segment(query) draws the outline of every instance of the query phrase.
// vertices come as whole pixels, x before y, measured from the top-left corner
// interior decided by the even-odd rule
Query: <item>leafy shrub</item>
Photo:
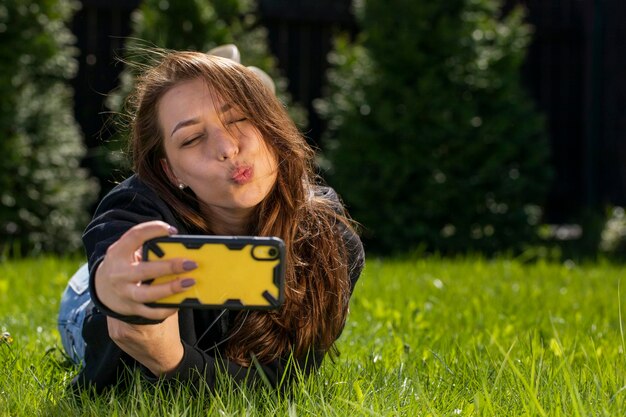
[[[329,59],[333,68],[328,74],[329,87],[325,98],[317,103],[317,109],[328,124],[325,140],[326,154],[322,163],[330,182],[342,195],[355,219],[362,223],[368,249],[380,252],[404,251],[417,248],[446,253],[477,251],[488,253],[518,249],[536,238],[536,227],[541,218],[541,207],[551,174],[548,164],[548,147],[542,118],[521,86],[520,69],[531,33],[519,8],[499,18],[500,2],[490,0],[452,0],[444,2],[401,0],[368,0],[354,3],[362,31],[355,43],[339,36]]]
[[[74,119],[72,93],[66,81],[73,76],[78,66],[74,58],[73,38],[65,24],[72,14],[77,3],[61,0],[11,0],[0,5],[0,152],[3,161],[0,167],[0,249],[4,253],[15,251],[26,252],[48,250],[68,252],[80,247],[80,233],[88,219],[87,208],[97,193],[97,184],[88,178],[85,170],[79,166],[84,153],[81,134]]]
[[[626,216],[624,207],[615,206],[608,210],[607,218],[602,231],[599,246],[600,252],[613,259],[626,260]]]

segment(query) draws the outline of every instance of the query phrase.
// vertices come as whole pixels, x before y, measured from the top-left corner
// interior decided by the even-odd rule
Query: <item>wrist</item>
[[[179,340],[174,347],[172,347],[166,355],[162,355],[147,361],[143,365],[154,375],[158,377],[166,376],[177,369],[183,360],[185,352],[183,345]]]

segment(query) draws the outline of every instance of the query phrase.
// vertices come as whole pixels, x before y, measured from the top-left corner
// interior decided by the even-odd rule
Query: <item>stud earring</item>
[[[178,187],[180,190],[184,190],[186,187],[187,186],[183,183],[179,183]]]

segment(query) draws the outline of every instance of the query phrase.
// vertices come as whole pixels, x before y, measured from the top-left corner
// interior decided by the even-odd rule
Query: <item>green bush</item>
[[[179,50],[207,51],[217,46],[232,43],[236,44],[241,54],[242,64],[255,66],[262,69],[270,75],[275,82],[277,94],[288,106],[291,115],[298,125],[304,127],[307,122],[306,110],[302,106],[291,104],[291,98],[287,91],[287,80],[279,75],[276,62],[269,52],[266,29],[259,25],[255,16],[255,3],[250,0],[200,0],[178,1],[144,0],[139,8],[132,15],[132,33],[125,45],[125,60],[137,64],[142,64],[142,50],[152,47]],[[120,86],[108,99],[107,106],[123,118],[118,126],[120,132],[124,131],[123,104],[134,83],[134,68],[128,67],[122,72]],[[123,150],[125,142],[124,136],[120,133],[112,141],[114,150],[116,145],[118,151],[109,153],[107,157],[114,167],[124,167],[125,157]]]
[[[618,260],[622,262],[626,260],[626,214],[624,207],[616,206],[607,209],[606,220],[603,225],[599,247],[600,253],[613,260]]]
[[[62,0],[11,0],[0,5],[0,152],[2,159],[0,170],[0,252],[72,251],[80,247],[80,234],[88,219],[87,207],[92,203],[97,191],[97,184],[87,177],[86,171],[79,166],[84,153],[81,134],[74,119],[72,93],[66,81],[73,76],[78,66],[74,58],[73,37],[65,25],[75,9],[76,3]]]
[[[362,32],[355,42],[339,37],[329,58],[333,68],[328,73],[329,87],[324,99],[317,102],[317,109],[328,124],[325,140],[326,154],[322,164],[330,181],[343,196],[354,218],[363,224],[367,247],[374,252],[405,251],[418,248],[445,253],[476,251],[488,253],[519,249],[536,238],[536,227],[541,217],[541,207],[551,174],[548,164],[548,148],[543,121],[520,84],[520,68],[531,33],[519,8],[504,16],[499,16],[500,2],[489,0],[416,1],[412,0],[368,0],[354,3]]]

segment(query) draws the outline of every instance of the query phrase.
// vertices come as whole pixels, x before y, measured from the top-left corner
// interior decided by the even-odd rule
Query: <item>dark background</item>
[[[521,3],[527,10],[527,18],[535,30],[523,70],[523,80],[538,108],[546,117],[555,176],[546,207],[546,221],[552,223],[571,223],[584,209],[598,209],[610,205],[626,205],[626,20],[626,0],[508,0],[504,10]],[[277,58],[280,68],[289,81],[289,89],[294,99],[309,109],[309,128],[305,133],[312,143],[318,144],[324,126],[313,110],[311,101],[322,94],[327,54],[331,48],[333,35],[343,31],[357,33],[357,27],[350,10],[350,0],[259,0],[259,19],[269,32],[270,48]],[[104,124],[106,118],[105,95],[115,87],[122,66],[114,60],[121,52],[124,38],[130,35],[130,14],[139,4],[139,0],[83,0],[81,10],[75,15],[72,25],[80,51],[79,72],[73,83],[75,91],[76,117],[83,130],[89,151],[85,164],[89,166],[96,149],[112,134]]]

